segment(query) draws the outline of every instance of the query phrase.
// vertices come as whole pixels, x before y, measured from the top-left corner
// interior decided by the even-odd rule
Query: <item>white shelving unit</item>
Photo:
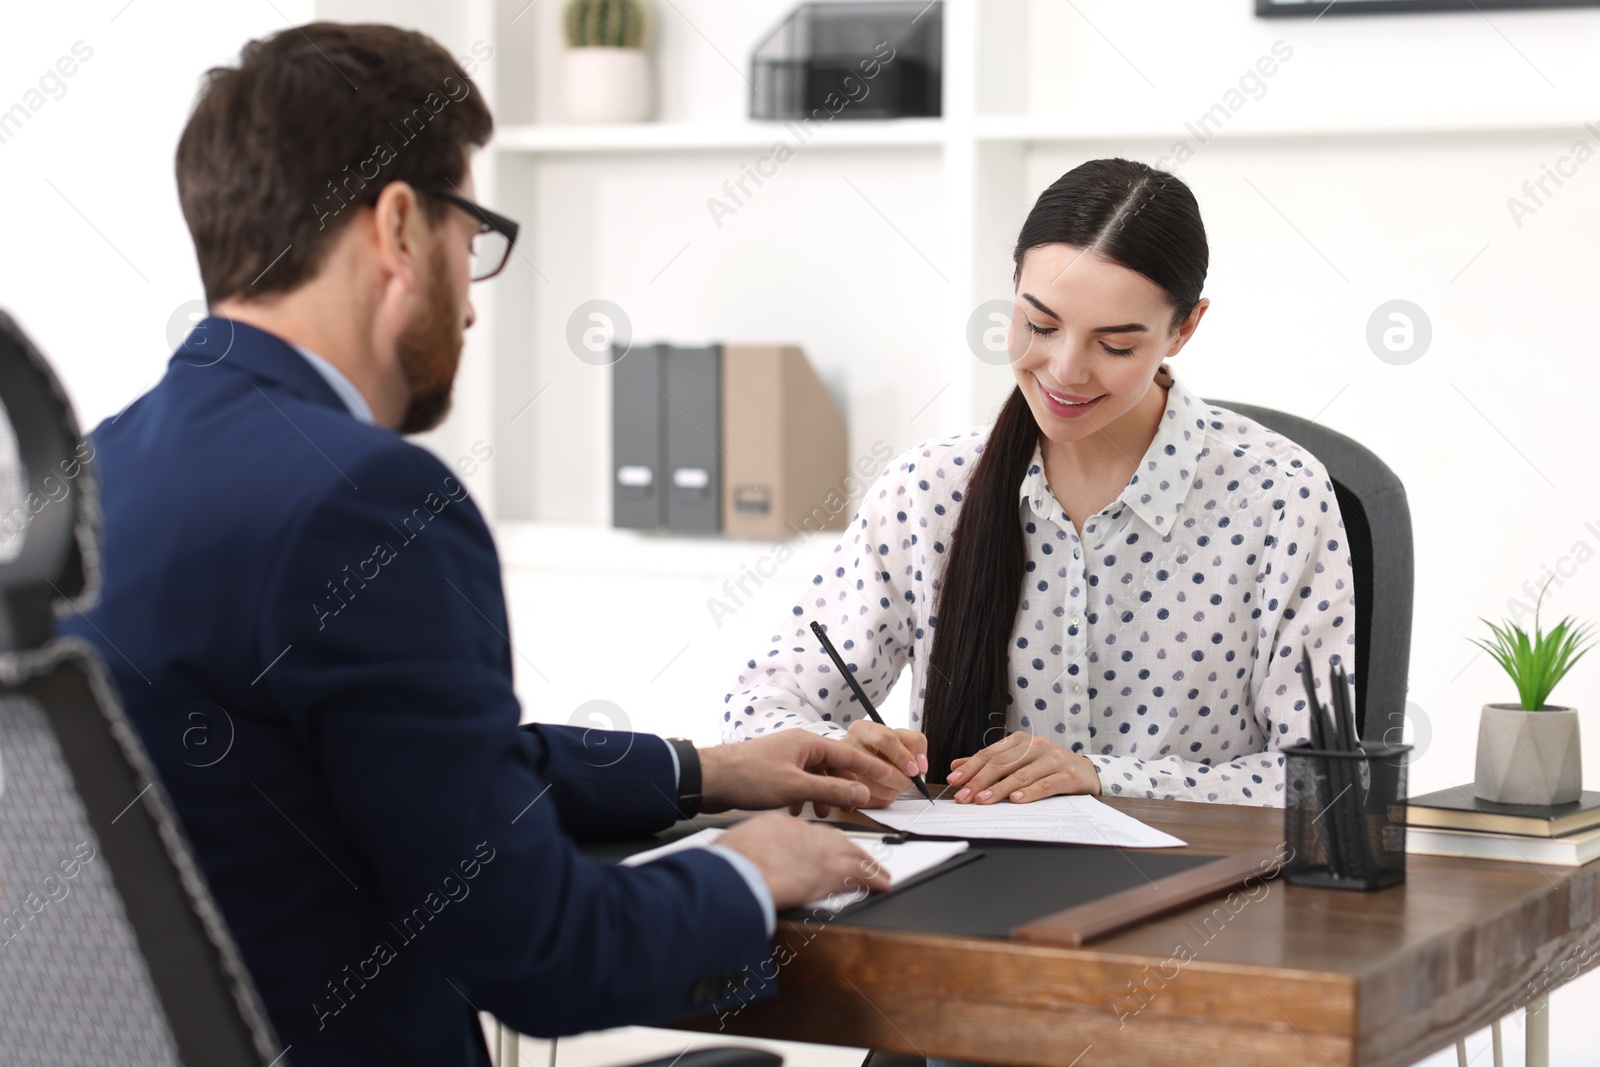
[[[1333,18],[1257,20],[1247,0],[1203,5],[1167,0],[1131,5],[1090,0],[945,0],[943,118],[886,122],[836,120],[817,129],[776,182],[719,229],[703,207],[776,141],[799,142],[790,126],[748,120],[748,54],[794,0],[651,0],[658,122],[608,127],[568,127],[559,118],[560,0],[316,0],[319,17],[386,20],[417,26],[476,62],[475,81],[496,112],[497,137],[474,163],[479,196],[524,222],[524,237],[507,275],[473,291],[479,317],[458,384],[456,414],[431,443],[450,459],[486,438],[499,456],[472,488],[496,519],[607,524],[608,371],[580,363],[565,344],[566,317],[588,298],[609,299],[629,310],[637,340],[775,340],[801,342],[846,409],[856,455],[882,439],[897,448],[982,422],[1011,385],[1007,371],[975,360],[965,345],[966,319],[982,301],[1009,296],[1010,243],[1036,191],[1079,160],[1116,153],[1157,162],[1209,110],[1227,126],[1183,175],[1200,194],[1219,249],[1270,201],[1284,219],[1333,210],[1356,231],[1388,208],[1370,174],[1394,170],[1393,185],[1438,180],[1415,150],[1420,145],[1477,177],[1502,164],[1509,171],[1475,195],[1490,210],[1581,135],[1600,87],[1594,11]],[[1255,263],[1231,275],[1256,292],[1279,281],[1281,272]],[[1298,270],[1305,243],[1282,227],[1287,246],[1261,250]],[[1269,54],[1280,57],[1243,97],[1234,92]],[[1292,184],[1318,188],[1307,205],[1294,204]],[[1227,339],[1220,308],[1207,339]],[[1485,246],[1461,239],[1460,264]],[[1223,378],[1215,395],[1244,391]],[[1243,174],[1260,190],[1238,194]]]
[[[606,372],[580,363],[563,342],[565,308],[586,285],[602,296],[627,248],[581,237],[605,229],[592,213],[605,212],[608,185],[647,172],[688,182],[701,173],[709,195],[780,140],[803,156],[807,184],[849,180],[864,168],[888,182],[911,181],[919,185],[917,232],[896,214],[901,204],[856,185],[866,216],[880,216],[874,242],[901,242],[894,255],[921,264],[925,341],[896,354],[888,373],[852,373],[858,354],[829,350],[803,328],[830,309],[814,307],[768,327],[762,339],[798,340],[808,349],[851,417],[855,454],[882,437],[898,449],[979,418],[983,399],[1006,388],[1004,377],[974,360],[964,341],[967,314],[980,300],[1003,295],[1009,255],[980,247],[978,233],[995,216],[1013,233],[1022,204],[1020,155],[1015,146],[992,146],[975,127],[981,43],[1006,27],[1020,33],[1026,3],[945,0],[944,118],[838,122],[810,128],[745,119],[745,85],[729,66],[748,66],[748,51],[790,6],[786,0],[741,3],[750,33],[737,54],[703,36],[692,23],[709,15],[707,3],[656,4],[656,66],[664,121],[616,126],[570,126],[560,123],[552,71],[559,62],[558,5],[474,0],[468,5],[467,38],[491,42],[496,53],[477,76],[497,113],[498,133],[474,170],[479,194],[531,227],[524,256],[492,293],[473,292],[480,318],[456,401],[476,425],[492,425],[497,453],[515,461],[498,464],[492,485],[474,487],[500,519],[608,522],[606,451],[609,447]],[[756,338],[749,328],[727,320],[713,298],[700,317],[632,315],[635,339]],[[847,240],[852,226],[810,228],[798,217],[787,224],[786,243]],[[708,76],[722,85],[679,103],[670,87],[675,79]],[[930,383],[919,393],[905,391],[884,411],[885,376]],[[546,260],[539,233],[567,229],[560,260]],[[533,397],[561,396],[561,402],[538,408],[538,419],[518,415]],[[557,198],[576,183],[593,197],[553,209]],[[821,279],[799,302],[826,301],[828,282]],[[820,256],[815,246],[796,244],[772,252]],[[700,206],[685,198],[673,207],[681,214]],[[890,426],[916,414],[920,426]],[[980,34],[980,7],[990,10]],[[998,379],[985,393],[981,378]]]
[[[474,76],[494,107],[499,130],[474,167],[480,196],[525,224],[518,255],[504,277],[473,292],[481,322],[473,332],[456,402],[467,437],[435,439],[440,451],[459,455],[487,429],[500,459],[473,489],[499,520],[608,523],[609,371],[580,362],[566,343],[568,317],[587,300],[606,299],[626,310],[637,341],[790,340],[803,345],[845,408],[857,456],[882,439],[897,449],[984,421],[1012,384],[1008,370],[976,360],[966,345],[967,319],[983,301],[1010,297],[1011,243],[1035,193],[1079,160],[1118,153],[1157,162],[1169,145],[1195,138],[1193,120],[1217,104],[1276,47],[1274,70],[1234,113],[1201,164],[1232,180],[1286,163],[1337,168],[1345,151],[1381,166],[1387,148],[1433,144],[1446,153],[1467,135],[1556,143],[1582,130],[1588,96],[1573,74],[1598,82],[1584,49],[1595,41],[1595,19],[1576,12],[1495,21],[1516,52],[1469,16],[1256,20],[1243,0],[1222,11],[1166,0],[1143,5],[1061,4],[1055,0],[945,0],[943,117],[889,122],[834,120],[801,137],[795,126],[747,119],[749,51],[793,4],[784,0],[651,0],[659,122],[603,127],[565,126],[559,115],[560,0],[468,0],[455,38],[463,54],[476,41],[495,50]],[[780,140],[796,152],[776,182],[746,186],[748,205],[724,191]],[[714,225],[706,204],[716,197],[737,210]],[[1211,194],[1207,213],[1237,208]],[[1552,93],[1548,70],[1567,88]]]

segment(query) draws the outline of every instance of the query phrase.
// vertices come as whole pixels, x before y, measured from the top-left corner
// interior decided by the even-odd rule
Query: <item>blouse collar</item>
[[[1136,471],[1118,498],[1154,529],[1163,532],[1173,529],[1176,513],[1190,489],[1205,442],[1203,405],[1163,363],[1155,376],[1155,384],[1167,387],[1167,404],[1158,428]],[[1019,499],[1028,501],[1037,516],[1060,522],[1068,521],[1050,490],[1044,474],[1041,447],[1036,443],[1033,456],[1019,490]]]

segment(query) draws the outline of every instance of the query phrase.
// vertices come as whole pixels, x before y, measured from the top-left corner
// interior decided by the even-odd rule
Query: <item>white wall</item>
[[[17,319],[58,368],[85,430],[119,410],[161,376],[172,350],[167,338],[169,318],[185,304],[203,297],[198,272],[179,206],[172,166],[177,143],[204,70],[235,58],[244,41],[311,18],[311,0],[273,0],[273,4],[216,4],[99,0],[93,3],[16,5],[7,9],[0,38],[0,110],[22,101],[41,75],[80,42],[93,53],[64,83],[66,92],[45,102],[0,149],[0,194],[5,204],[4,256],[0,256],[0,306]]]
[[[1033,49],[1028,74],[1035,111],[1089,117],[1111,124],[1141,116],[1180,124],[1210,107],[1280,38],[1295,52],[1267,82],[1268,91],[1234,116],[1241,126],[1275,121],[1287,126],[1491,125],[1555,116],[1594,115],[1600,76],[1593,62],[1600,10],[1505,11],[1258,19],[1251,0],[1145,0],[1141,2],[1031,0],[1028,4]],[[1003,9],[1021,0],[1000,0]]]

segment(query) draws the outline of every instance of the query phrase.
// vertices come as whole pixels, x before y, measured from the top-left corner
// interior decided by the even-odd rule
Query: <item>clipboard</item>
[[[821,918],[825,916],[828,921],[851,915],[893,897],[900,892],[922,884],[965,864],[983,858],[984,852],[970,847],[940,864],[903,881],[892,884],[888,890],[871,894],[834,912],[825,910],[819,915],[817,909],[800,906],[790,908],[778,913],[777,918],[781,921],[799,921],[809,918]],[[903,835],[888,835],[874,834],[870,836],[892,838]]]
[[[871,893],[836,910],[825,907],[819,902],[798,905],[780,912],[777,919],[795,921],[825,918],[829,921],[895,896],[898,891],[915,887],[981,856],[982,852],[970,847],[934,865],[892,884],[888,890]],[[620,843],[605,849],[586,848],[585,852],[593,858],[602,858],[625,863],[648,861],[651,853],[665,853],[685,846],[690,838],[698,836],[705,830],[723,831],[729,826],[699,827],[692,823],[683,823],[678,832],[658,836],[652,840],[653,847],[639,848],[640,841]],[[844,831],[847,837],[880,842],[890,845],[909,844],[918,839],[913,835],[892,831],[869,831],[852,828]],[[661,841],[661,836],[667,836],[667,841]]]

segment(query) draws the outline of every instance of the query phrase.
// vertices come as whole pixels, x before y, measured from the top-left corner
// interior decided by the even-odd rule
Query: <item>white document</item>
[[[991,804],[959,804],[952,800],[901,799],[882,809],[867,810],[862,813],[894,829],[923,835],[982,839],[1002,839],[1054,843],[1104,845],[1127,848],[1153,848],[1183,846],[1187,842],[1151,827],[1089,795],[1057,796],[1020,804],[1002,801]]]
[[[893,888],[944,863],[963,852],[969,847],[967,841],[911,841],[889,844],[878,838],[852,838],[854,843],[874,859],[889,874]],[[620,862],[627,866],[638,866],[678,851],[691,848],[704,848],[714,844],[724,831],[719,828],[708,828],[658,848],[633,855]],[[804,907],[835,912],[868,896],[868,890],[864,887],[857,890],[838,893],[821,900],[809,903]]]

